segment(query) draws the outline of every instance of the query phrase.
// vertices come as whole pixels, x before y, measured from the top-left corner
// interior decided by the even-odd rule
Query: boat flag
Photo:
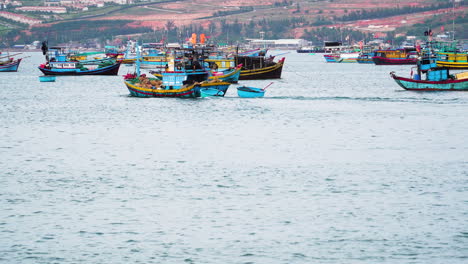
[[[201,34],[200,35],[200,43],[203,44],[205,43],[206,38],[204,33],[203,33]]]
[[[191,42],[191,43],[195,45],[197,42],[197,34],[196,33],[192,33]]]

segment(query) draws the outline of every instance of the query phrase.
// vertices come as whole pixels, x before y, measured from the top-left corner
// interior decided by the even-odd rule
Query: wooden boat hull
[[[22,59],[18,59],[11,62],[5,63],[0,65],[0,72],[15,72],[17,71],[19,66]]]
[[[124,81],[124,82],[130,93],[130,95],[137,97],[162,97],[185,98],[195,98],[201,96],[200,89],[205,88],[216,89],[224,94],[225,94],[229,87],[230,83],[223,82],[211,83],[205,83],[193,84],[189,86],[175,89],[164,89],[146,88],[134,85],[128,80]]]
[[[265,90],[258,88],[242,86],[243,87],[238,87],[237,90],[238,96],[244,98],[254,98],[263,97],[265,93]]]
[[[274,79],[281,78],[282,70],[284,63],[285,58],[282,58],[281,60],[276,63],[272,66],[270,66],[262,68],[249,70],[242,70],[239,77],[239,80],[249,80],[270,79]]]
[[[377,56],[371,58],[376,65],[416,65],[417,63],[417,58],[406,58],[402,59],[398,58],[389,58]]]
[[[391,76],[399,86],[407,90],[420,91],[468,91],[468,79],[455,80],[433,81],[417,80],[396,76],[392,71]]]
[[[121,63],[117,63],[106,67],[99,68],[91,70],[71,69],[50,69],[38,67],[39,70],[45,75],[71,75],[75,76],[86,75],[117,75],[120,67]]]

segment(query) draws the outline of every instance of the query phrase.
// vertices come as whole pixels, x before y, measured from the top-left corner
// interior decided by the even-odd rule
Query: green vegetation
[[[455,32],[455,39],[468,39],[468,32],[466,29],[468,26],[468,14],[464,14],[456,17],[453,21],[444,19],[442,16],[435,16],[431,18],[423,22],[425,23],[416,24],[410,27],[401,28],[397,29],[398,33],[405,32],[409,35],[420,36],[420,37],[424,36],[424,32],[429,29],[432,29],[436,34],[448,32],[451,35],[454,28]],[[442,31],[442,26],[444,30]]]
[[[111,39],[116,35],[142,33],[151,31],[151,28],[143,27],[139,27],[137,28],[128,26],[129,23],[134,22],[129,20],[104,20],[88,21],[84,20],[80,21],[64,22],[53,24],[49,27],[34,27],[30,30],[32,34],[27,34],[23,32],[15,32],[15,34],[9,33],[4,36],[6,40],[12,43],[13,39],[19,36],[18,42],[23,42],[27,43],[36,40],[49,40],[56,43],[62,43],[72,41],[77,41],[84,42],[90,39],[97,39],[103,41]]]
[[[380,8],[368,11],[366,10],[361,10],[350,12],[346,14],[341,17],[336,18],[336,20],[343,21],[351,21],[369,19],[381,18],[400,15],[415,13],[435,10],[452,7],[453,4],[450,2],[443,2],[445,3],[440,3],[436,5],[434,4],[426,6],[419,7],[415,6],[410,6],[391,8]],[[462,0],[461,5],[465,4]]]

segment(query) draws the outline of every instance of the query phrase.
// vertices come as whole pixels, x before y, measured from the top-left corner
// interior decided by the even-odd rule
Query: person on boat
[[[212,63],[211,67],[209,67],[213,70],[211,71],[217,71],[218,69],[218,65],[216,63]]]
[[[198,60],[194,60],[196,61],[193,61],[193,68],[194,70],[201,69],[202,69],[202,67],[199,61]]]

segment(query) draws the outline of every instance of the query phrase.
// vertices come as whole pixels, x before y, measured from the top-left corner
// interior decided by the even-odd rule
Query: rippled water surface
[[[468,92],[411,92],[402,90],[389,76],[390,71],[409,76],[410,66],[381,66],[354,64],[327,64],[320,55],[297,54],[292,52],[287,55],[282,78],[268,88],[265,98],[243,99],[237,97],[235,85],[231,86],[225,98],[169,99],[129,97],[121,76],[58,77],[56,83],[40,83],[38,66],[43,58],[39,53],[25,59],[17,73],[0,73],[0,263],[197,263],[201,264],[236,263],[468,263]],[[240,82],[257,87],[265,87],[271,80]],[[122,66],[120,76],[132,69]]]

